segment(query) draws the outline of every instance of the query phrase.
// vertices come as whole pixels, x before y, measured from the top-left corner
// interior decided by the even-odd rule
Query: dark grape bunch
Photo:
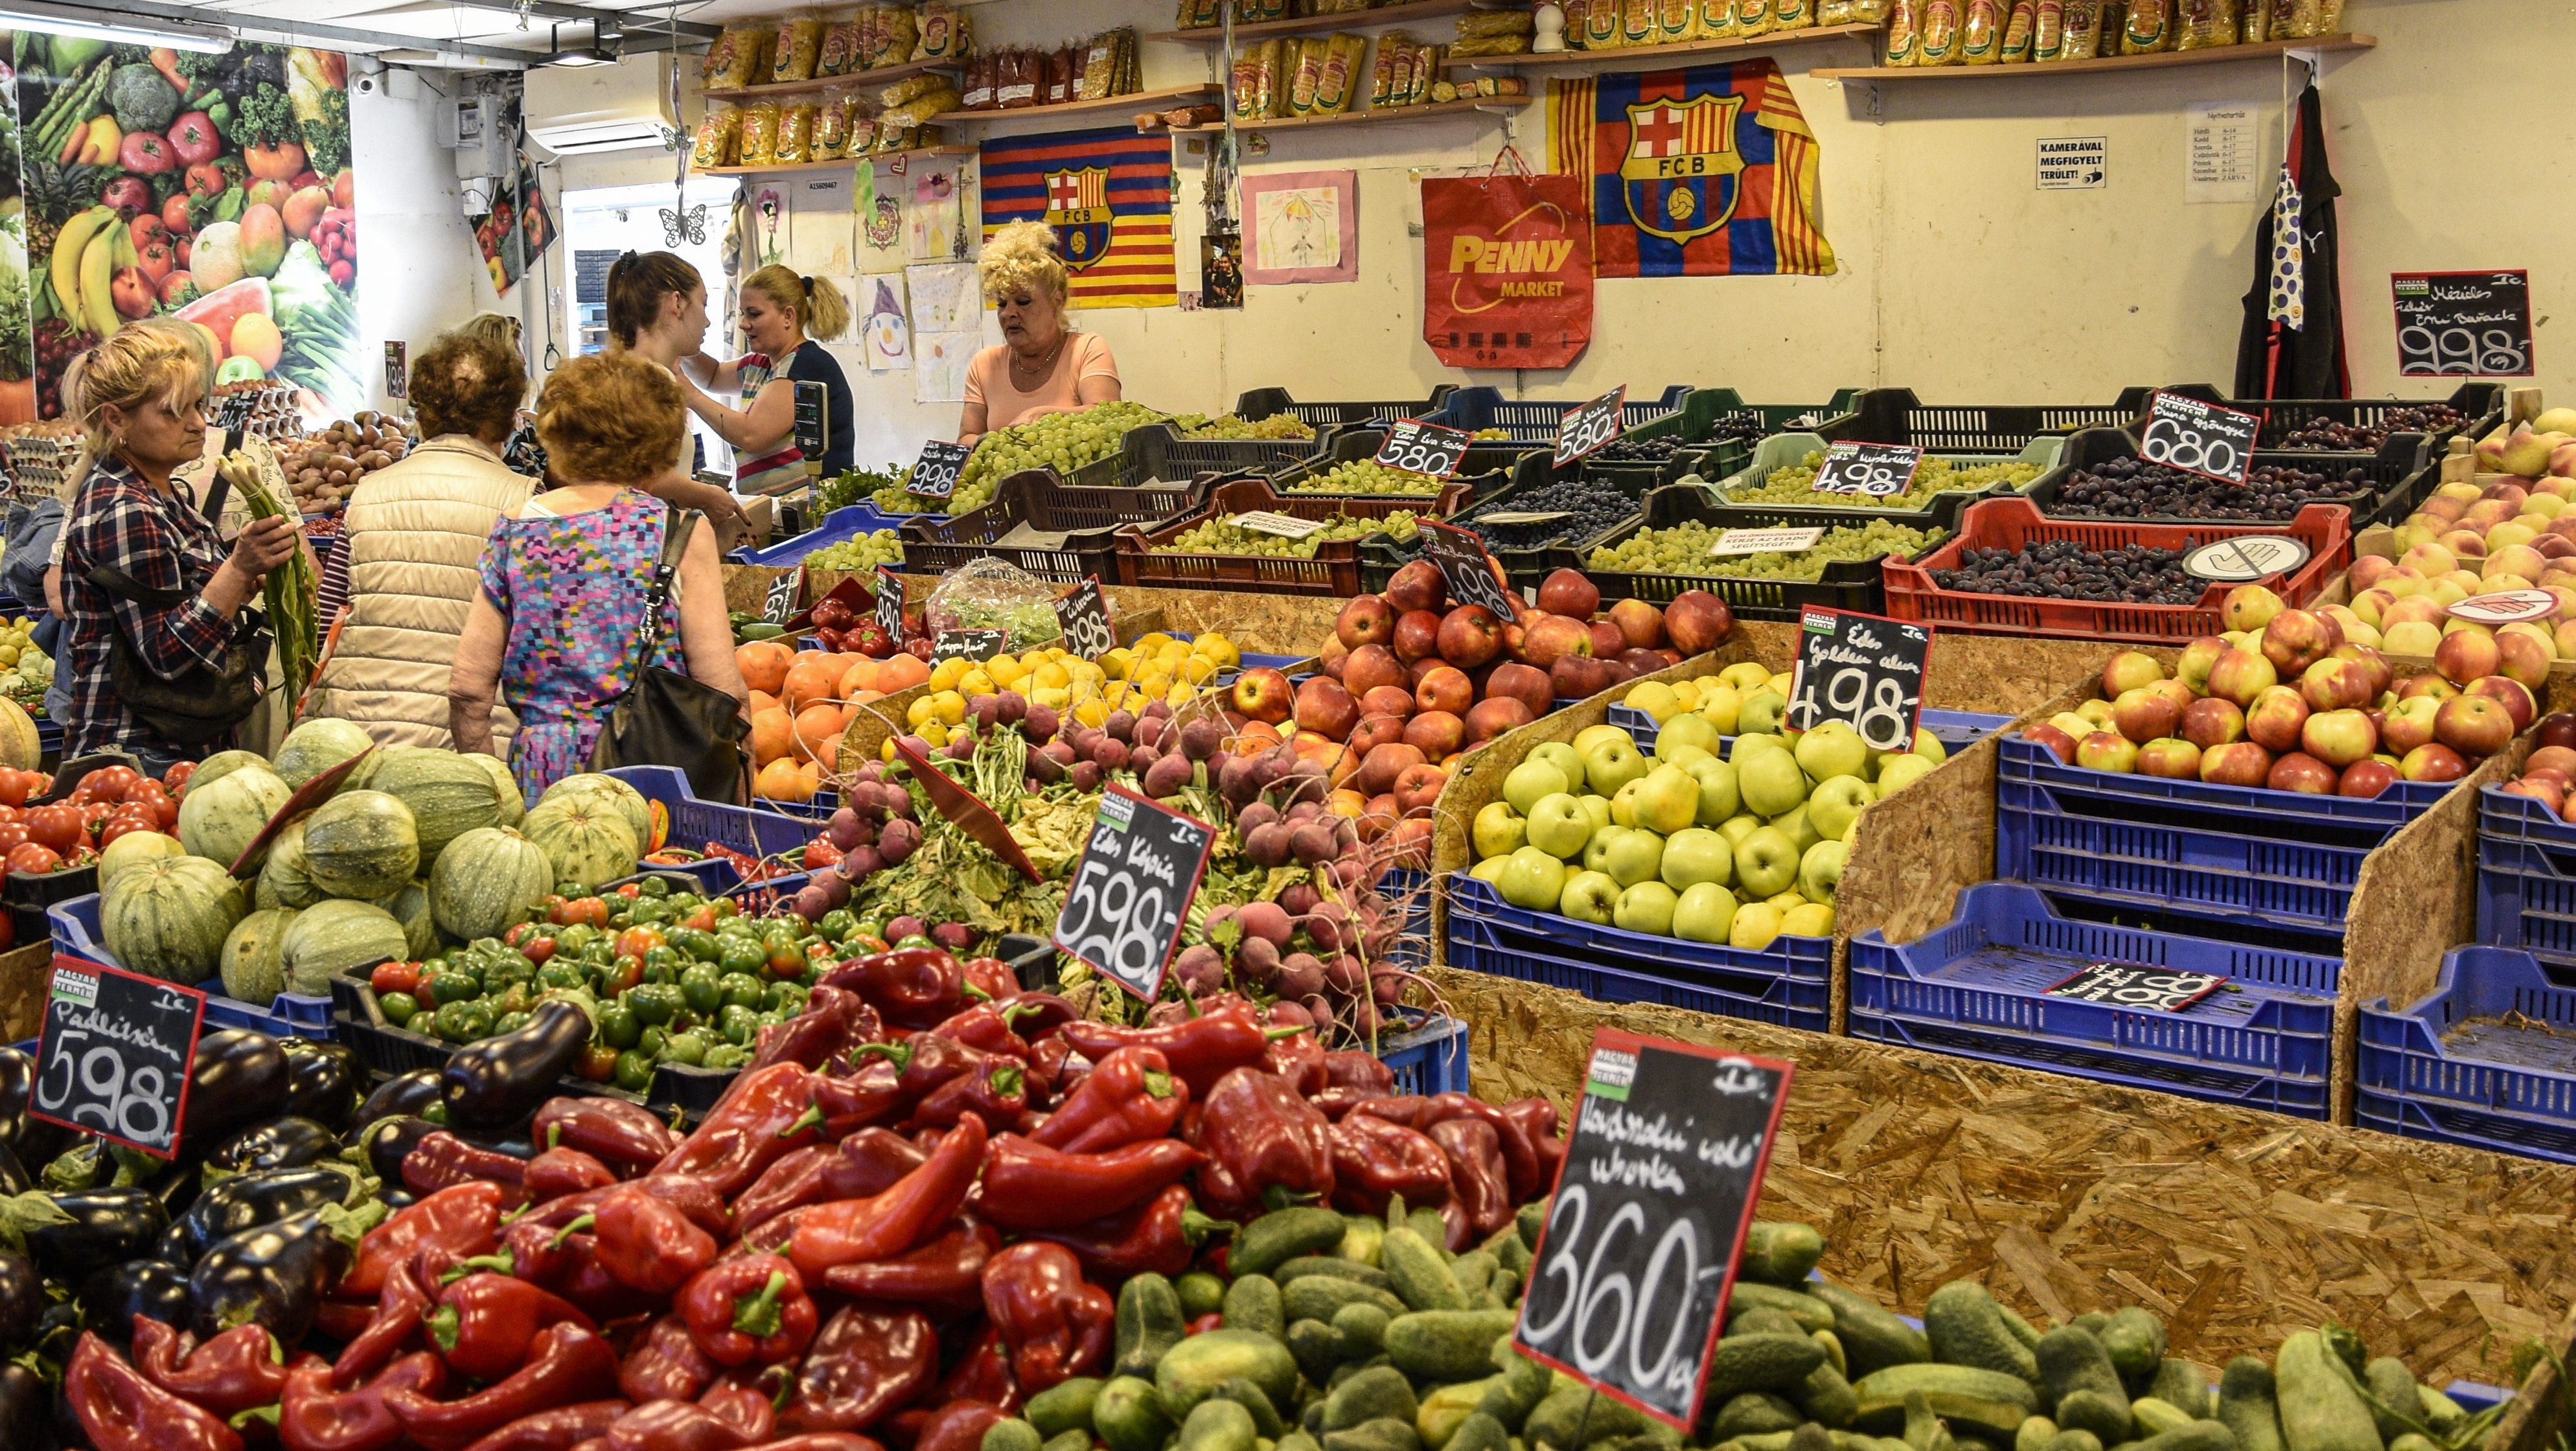
[[[2431,403],[2394,409],[2375,424],[2347,423],[2323,419],[2312,420],[2283,437],[2277,448],[2322,451],[2376,451],[2392,433],[2404,432],[2437,432],[2457,426],[2464,419],[2460,411],[2447,404]]]
[[[1718,416],[1704,443],[1710,445],[1726,442],[1758,443],[1767,435],[1760,414],[1750,411],[1734,411]]]
[[[2208,584],[2190,576],[2181,568],[2185,552],[2132,545],[2105,552],[2086,551],[2073,540],[2028,544],[2017,551],[1997,548],[1963,550],[1957,567],[1930,571],[1937,588],[1961,592],[2026,597],[2072,599],[2098,603],[2193,604],[2201,600]]]
[[[1606,483],[1577,479],[1552,483],[1526,496],[1518,496],[1490,507],[1488,512],[1567,512],[1567,518],[1528,524],[1487,525],[1474,520],[1462,521],[1462,526],[1482,538],[1489,549],[1519,550],[1537,548],[1556,541],[1581,541],[1596,538],[1638,513],[1637,499]]]
[[[1621,435],[1587,457],[1587,462],[1614,463],[1664,462],[1683,452],[1683,446],[1669,437],[1637,438]]]
[[[2349,502],[2374,486],[2365,468],[2348,469],[2338,478],[2285,465],[2257,465],[2243,486],[2132,457],[2112,460],[2093,469],[2073,472],[2044,512],[2057,517],[2135,518],[2160,517],[2281,522],[2293,518],[2304,504],[2322,502]]]

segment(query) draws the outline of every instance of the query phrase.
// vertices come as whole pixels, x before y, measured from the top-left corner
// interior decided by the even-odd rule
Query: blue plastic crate
[[[1474,432],[1492,428],[1505,429],[1514,443],[1553,443],[1565,413],[1592,400],[1537,401],[1504,399],[1499,389],[1488,386],[1461,387],[1438,409],[1423,416],[1424,421]],[[1657,396],[1633,391],[1623,405],[1622,429],[1633,429],[1682,410],[1692,390],[1686,385],[1669,385]]]
[[[1400,903],[1405,908],[1399,937],[1387,955],[1389,960],[1409,968],[1419,968],[1429,963],[1432,920],[1430,880],[1426,872],[1408,868],[1389,868],[1380,876],[1375,891],[1391,904]]]
[[[1567,988],[1602,1002],[1649,1002],[1823,1032],[1829,1025],[1833,946],[1831,937],[1779,937],[1769,949],[1751,951],[1586,923],[1553,913],[1521,909],[1504,902],[1491,886],[1461,871],[1448,877],[1450,966]]]
[[[1930,732],[1953,755],[2009,724],[2015,718],[2009,715],[1930,709],[1920,711],[1917,726]],[[1605,722],[1626,729],[1641,752],[1650,754],[1661,730],[1653,718],[1645,712],[1621,703],[1610,706]],[[1734,736],[1721,737],[1720,759],[1731,759]]]
[[[235,1028],[321,1040],[334,1038],[331,997],[281,993],[268,1008],[223,995],[223,985],[219,977],[195,985],[207,994],[204,1019],[209,1030]],[[99,917],[100,897],[93,893],[54,904],[46,909],[56,952],[68,950],[112,966],[122,966],[104,946]]]
[[[1380,1031],[1375,1054],[1395,1075],[1393,1094],[1429,1096],[1452,1091],[1469,1092],[1469,1027],[1463,1020],[1448,1016],[1407,1011],[1408,1027]]]
[[[2236,944],[2175,933],[2078,921],[2060,916],[2041,893],[2020,883],[1994,882],[1968,887],[1953,923],[1909,944],[1891,945],[1875,930],[1851,939],[1848,1035],[2322,1120],[2328,1114],[2338,958]],[[2095,963],[2108,960],[2214,974],[2233,983],[2179,1013],[2135,1010],[2048,996],[2043,990]]]
[[[888,514],[872,504],[861,503],[833,510],[818,527],[782,542],[764,547],[735,550],[728,558],[730,562],[783,568],[795,565],[817,550],[881,530],[898,529],[904,519],[918,516]]]
[[[670,817],[667,845],[701,852],[710,842],[755,857],[798,851],[815,836],[814,821],[764,806],[757,808],[707,801],[696,796],[683,772],[667,766],[637,766],[616,769],[606,773],[633,786],[648,802],[664,806]]]
[[[2540,803],[2487,786],[2480,791],[2478,826],[2479,856],[2476,942],[2489,946],[2519,948],[2552,963],[2576,964],[2576,826],[2559,819]]]
[[[2469,945],[2447,953],[2432,992],[2421,1002],[2400,1010],[2383,998],[2360,1008],[2355,1107],[2355,1124],[2402,1136],[2576,1163],[2576,1032],[2576,972],[2551,969],[2526,951]]]

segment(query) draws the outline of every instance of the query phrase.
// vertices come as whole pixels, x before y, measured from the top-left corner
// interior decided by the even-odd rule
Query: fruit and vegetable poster
[[[44,417],[60,414],[59,377],[70,359],[132,320],[164,312],[203,326],[218,359],[218,382],[275,379],[314,394],[313,411],[345,416],[364,406],[371,369],[361,351],[354,300],[357,272],[345,54],[244,42],[217,56],[22,32],[13,42],[22,218],[28,273],[23,304],[31,320],[35,405]]]
[[[505,296],[530,267],[536,265],[557,235],[536,171],[523,160],[515,187],[494,197],[493,211],[476,220],[476,240],[497,296]]]
[[[1596,276],[1612,278],[1834,273],[1835,256],[1820,227],[1818,146],[1775,62],[1757,59],[1732,64],[1647,73],[1612,74],[1555,84],[1549,102],[1552,171],[1591,178]]]

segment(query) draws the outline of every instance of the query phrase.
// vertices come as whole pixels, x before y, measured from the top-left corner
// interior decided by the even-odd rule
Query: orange
[[[886,693],[891,694],[926,682],[930,676],[930,668],[926,663],[907,653],[899,653],[881,662],[875,688]]]
[[[750,714],[755,717],[762,711],[781,708],[783,704],[775,694],[753,688],[749,695]]]
[[[817,703],[805,707],[794,719],[795,735],[802,754],[818,761],[837,762],[840,737],[846,724],[844,711],[832,705]]]
[[[838,696],[845,699],[857,697],[861,692],[874,690],[880,669],[879,662],[863,656],[858,658],[841,674],[837,689]]]
[[[754,783],[755,794],[771,800],[798,801],[810,799],[814,791],[813,783],[791,763],[784,760],[774,760],[761,769]]]
[[[837,689],[842,668],[833,656],[817,652],[800,652],[802,656],[785,676],[783,696],[790,711],[801,711],[814,702],[833,698]]]
[[[775,695],[780,691],[798,652],[774,639],[746,643],[737,649],[737,665],[751,689]]]
[[[786,710],[774,707],[757,712],[751,719],[751,745],[755,762],[763,767],[792,753],[795,740],[794,722]]]

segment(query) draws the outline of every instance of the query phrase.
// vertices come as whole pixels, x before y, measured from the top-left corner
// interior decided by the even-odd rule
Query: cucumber
[[[2392,1440],[2389,1444],[2389,1451],[2440,1451],[2439,1445],[2425,1435],[2409,1431]]]
[[[1416,1378],[1450,1380],[1471,1376],[1490,1365],[1493,1343],[1510,1333],[1516,1318],[1512,1312],[1499,1310],[1429,1311],[1398,1316],[1389,1322],[1385,1334],[1385,1350],[1395,1366]]]
[[[2101,1441],[2090,1431],[2061,1429],[2051,1440],[2044,1451],[2104,1451]]]
[[[2214,1413],[2210,1389],[2212,1374],[2205,1368],[2185,1359],[2169,1356],[2160,1362],[2146,1394],[2176,1407],[2193,1420],[2210,1419]]]
[[[1328,1431],[1322,1439],[1323,1451],[1421,1451],[1421,1440],[1410,1422],[1380,1417],[1343,1430]]]
[[[1933,1360],[1949,1365],[2004,1374],[2035,1384],[2039,1372],[2033,1351],[2008,1327],[1997,1304],[1983,1286],[1971,1281],[1954,1281],[1937,1288],[1925,1306],[1923,1320]]]
[[[1538,1245],[1552,1199],[1552,1195],[1522,1206],[1517,1212],[1515,1222],[1518,1235],[1527,1247],[1534,1251]]]
[[[1755,1221],[1748,1230],[1739,1267],[1741,1274],[1766,1283],[1785,1286],[1800,1286],[1815,1267],[1826,1247],[1823,1235],[1805,1223]]]
[[[1580,1447],[1635,1434],[1645,1428],[1643,1415],[1614,1400],[1571,1381],[1547,1396],[1530,1415],[1521,1434],[1533,1450],[1549,1446],[1561,1451],[1580,1451]]]
[[[2077,1328],[2084,1329],[2098,1337],[2108,1325],[2111,1317],[2108,1312],[2094,1311],[2080,1315],[2070,1323]]]
[[[1275,1210],[1257,1218],[1236,1233],[1228,1252],[1228,1269],[1234,1276],[1266,1275],[1294,1256],[1324,1253],[1337,1248],[1349,1230],[1343,1215],[1329,1209],[1302,1206]]]
[[[2468,1411],[2443,1392],[2419,1383],[2417,1389],[2421,1409],[2421,1417],[2436,1434],[2447,1437],[2455,1427],[2468,1418]]]
[[[2128,1416],[2128,1397],[2118,1371],[2100,1341],[2088,1331],[2070,1326],[2057,1328],[2042,1337],[2033,1352],[2038,1370],[2042,1404],[2053,1407],[2067,1395],[2080,1390],[2094,1392],[2116,1408],[2123,1430]],[[2093,1426],[2090,1420],[2073,1423]]]
[[[1517,1432],[1551,1389],[1555,1375],[1549,1368],[1518,1353],[1507,1336],[1497,1341],[1490,1360],[1501,1373],[1499,1383],[1489,1382],[1488,1394],[1478,1409],[1501,1423],[1508,1432]]]
[[[1237,1377],[1228,1379],[1217,1387],[1214,1396],[1242,1406],[1252,1417],[1257,1438],[1276,1442],[1287,1430],[1275,1405],[1262,1389],[1245,1378]]]
[[[1333,1390],[1325,1397],[1323,1424],[1327,1431],[1347,1429],[1372,1419],[1393,1418],[1412,1423],[1420,1406],[1409,1379],[1391,1366],[1359,1371]]]
[[[2096,1333],[2123,1378],[2142,1392],[2165,1354],[2166,1336],[2162,1323],[2152,1314],[2132,1305],[2115,1312],[2106,1326]]]
[[[1459,1381],[1437,1387],[1422,1398],[1414,1422],[1417,1433],[1426,1447],[1438,1451],[1445,1447],[1465,1418],[1476,1410],[1488,1388],[1486,1381]],[[1500,1380],[1499,1374],[1488,1379]]]
[[[1355,1282],[1383,1290],[1391,1290],[1391,1282],[1384,1272],[1375,1266],[1333,1255],[1303,1255],[1287,1261],[1270,1273],[1284,1290],[1296,1280],[1311,1276],[1322,1276]]]
[[[1178,1294],[1167,1277],[1150,1271],[1131,1276],[1120,1289],[1116,1300],[1114,1374],[1150,1377],[1161,1356],[1185,1336],[1186,1327]]]
[[[1804,1335],[1808,1333],[1798,1322],[1782,1312],[1761,1306],[1752,1306],[1730,1316],[1723,1332],[1729,1336],[1756,1334]]]
[[[2143,1439],[2187,1426],[2194,1419],[2172,1404],[2151,1396],[2140,1396],[2130,1403],[2133,1426]]]
[[[2235,1451],[2232,1436],[2224,1424],[2214,1420],[2201,1419],[2175,1430],[2164,1432],[2137,1443],[2138,1451]]]
[[[1928,1399],[1920,1390],[1907,1392],[1903,1402],[1904,1420],[1903,1440],[1912,1451],[1938,1451],[1939,1442],[1948,1436],[1938,1417],[1932,1412]]]
[[[1305,1319],[1290,1323],[1285,1342],[1292,1357],[1307,1380],[1324,1384],[1346,1363],[1375,1353],[1374,1348],[1361,1349],[1352,1345],[1331,1325],[1319,1320]]]
[[[1493,1417],[1480,1411],[1471,1414],[1460,1422],[1443,1451],[1509,1451],[1510,1437],[1506,1428]]]
[[[2416,1430],[2423,1420],[2416,1380],[2401,1360],[2391,1357],[2381,1357],[2368,1361],[2362,1382],[2374,1404],[2369,1407],[2382,1440],[2389,1442]]]
[[[1373,1305],[1390,1317],[1406,1314],[1406,1303],[1388,1290],[1329,1275],[1308,1274],[1287,1282],[1281,1292],[1285,1315],[1290,1321],[1309,1319],[1331,1322],[1344,1306],[1359,1304]]]
[[[1404,1305],[1415,1311],[1459,1311],[1469,1309],[1468,1297],[1451,1273],[1444,1253],[1408,1226],[1388,1230],[1380,1250],[1380,1267],[1389,1275],[1394,1291]]]
[[[2238,1451],[2284,1451],[2273,1371],[2259,1359],[2248,1355],[2232,1359],[2221,1374],[2216,1417],[2235,1435]]]
[[[988,1427],[980,1444],[980,1451],[1041,1451],[1045,1440],[1030,1422],[1017,1418],[1004,1418]]]
[[[1891,1365],[1928,1362],[1932,1354],[1925,1334],[1857,1292],[1826,1282],[1810,1282],[1806,1294],[1829,1308],[1835,1316],[1834,1332],[1844,1347],[1848,1363],[1847,1375],[1864,1376]]]
[[[1739,1280],[1733,1289],[1729,1310],[1759,1308],[1776,1310],[1797,1321],[1803,1331],[1835,1330],[1837,1326],[1836,1312],[1826,1302],[1811,1295],[1766,1284]]]
[[[1175,1428],[1164,1412],[1155,1385],[1136,1377],[1117,1377],[1101,1385],[1092,1408],[1093,1426],[1112,1451],[1157,1451]]]
[[[1181,1276],[1173,1283],[1187,1320],[1195,1320],[1202,1316],[1221,1312],[1226,1281],[1204,1271],[1194,1271]]]
[[[1997,1310],[2006,1327],[2018,1341],[2028,1348],[2035,1348],[2040,1335],[2039,1330],[2009,1306],[1997,1301]]]
[[[1708,1397],[1727,1398],[1749,1391],[1794,1392],[1825,1360],[1823,1348],[1808,1337],[1772,1334],[1758,1334],[1721,1338],[1710,1358],[1704,1392]]]
[[[2286,1451],[2382,1451],[2382,1442],[2370,1412],[2343,1368],[2329,1362],[2336,1354],[2317,1332],[2298,1332],[2284,1341],[2276,1360],[2277,1403]]]
[[[1267,1334],[1229,1326],[1189,1337],[1164,1355],[1157,1366],[1154,1386],[1166,1416],[1185,1416],[1227,1380],[1239,1376],[1249,1380],[1276,1404],[1289,1400],[1295,1393],[1299,1367],[1282,1341]]]
[[[1241,1275],[1229,1285],[1223,1302],[1222,1321],[1224,1328],[1259,1333],[1284,1341],[1288,1320],[1282,1294],[1276,1282],[1263,1275]]]
[[[1201,1402],[1189,1413],[1180,1430],[1176,1451],[1253,1451],[1257,1435],[1254,1419],[1247,1409],[1234,1401],[1212,1396]]]
[[[1345,1232],[1332,1252],[1332,1257],[1374,1267],[1378,1265],[1380,1250],[1387,1227],[1383,1220],[1373,1216],[1345,1215]]]
[[[2137,1416],[2123,1391],[2104,1392],[2090,1388],[2078,1388],[2060,1397],[2054,1404],[2054,1419],[2061,1428],[2088,1430],[2109,1445],[2131,1439],[2132,1430],[2144,1424]]]
[[[1492,1254],[1482,1250],[1472,1250],[1451,1259],[1449,1267],[1453,1278],[1472,1299],[1488,1288],[1498,1268],[1498,1262]]]
[[[1091,1431],[1094,1405],[1105,1382],[1096,1377],[1075,1377],[1062,1382],[1029,1399],[1024,1409],[1025,1416],[1043,1438],[1051,1439],[1072,1430]]]
[[[2025,1420],[2016,1433],[2011,1451],[2047,1451],[2050,1442],[2057,1436],[2059,1429],[2054,1422],[2044,1416],[2034,1416]]]
[[[2036,1396],[2028,1380],[2008,1373],[1955,1364],[1892,1366],[1873,1373],[1854,1386],[1858,1401],[1854,1428],[1874,1434],[1892,1434],[1902,1429],[1904,1400],[1907,1392],[1922,1391],[1935,1413],[1952,1422],[1954,1432],[1973,1433],[2001,1445],[2010,1443],[2022,1421],[2036,1412]]]
[[[1719,1410],[1712,1427],[1712,1437],[1721,1441],[1744,1435],[1791,1431],[1805,1419],[1798,1407],[1779,1395],[1767,1392],[1746,1392],[1730,1398]]]
[[[1448,1228],[1446,1219],[1437,1209],[1421,1208],[1410,1211],[1405,1224],[1437,1252],[1445,1264],[1453,1255],[1448,1246]]]
[[[1371,1357],[1383,1351],[1386,1331],[1393,1317],[1375,1303],[1360,1303],[1345,1306],[1333,1316],[1331,1324],[1349,1353]]]
[[[1302,1428],[1292,1430],[1278,1441],[1274,1451],[1321,1451],[1320,1445],[1313,1434]]]
[[[1834,1442],[1828,1430],[1812,1422],[1797,1428],[1792,1433],[1787,1451],[1834,1451]]]
[[[1808,1373],[1790,1393],[1810,1419],[1832,1429],[1849,1426],[1858,1410],[1858,1397],[1851,1384],[1831,1362],[1827,1361]]]

